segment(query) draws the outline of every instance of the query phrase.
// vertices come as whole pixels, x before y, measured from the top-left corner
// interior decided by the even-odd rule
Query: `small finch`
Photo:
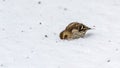
[[[87,26],[81,23],[75,22],[73,22],[69,24],[65,29],[66,30],[63,30],[60,34],[60,39],[64,39],[68,40],[73,39],[83,38],[88,30],[92,29]]]

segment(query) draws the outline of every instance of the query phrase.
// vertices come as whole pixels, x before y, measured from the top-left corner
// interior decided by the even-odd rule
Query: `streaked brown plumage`
[[[70,23],[68,26],[67,26],[65,30],[72,31],[74,29],[76,29],[80,31],[85,31],[90,29],[92,28],[90,28],[85,25],[81,23],[75,22]]]
[[[65,29],[65,30],[60,33],[60,39],[68,39],[66,40],[73,39],[77,39],[81,37],[83,38],[85,35],[87,31],[88,30],[92,28],[90,28],[85,25],[81,23],[75,22],[73,22],[69,24]]]

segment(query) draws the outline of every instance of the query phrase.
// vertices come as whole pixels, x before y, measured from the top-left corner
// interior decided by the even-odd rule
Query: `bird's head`
[[[59,36],[61,40],[62,39],[67,39],[67,40],[72,38],[72,33],[66,30],[65,30],[61,32]]]

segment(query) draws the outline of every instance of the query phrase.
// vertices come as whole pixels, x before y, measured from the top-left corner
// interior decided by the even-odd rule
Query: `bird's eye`
[[[65,35],[64,38],[65,39],[69,36],[67,35]]]

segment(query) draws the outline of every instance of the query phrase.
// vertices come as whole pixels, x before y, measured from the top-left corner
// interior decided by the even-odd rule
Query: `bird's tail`
[[[87,30],[94,30],[96,28],[87,28]]]

